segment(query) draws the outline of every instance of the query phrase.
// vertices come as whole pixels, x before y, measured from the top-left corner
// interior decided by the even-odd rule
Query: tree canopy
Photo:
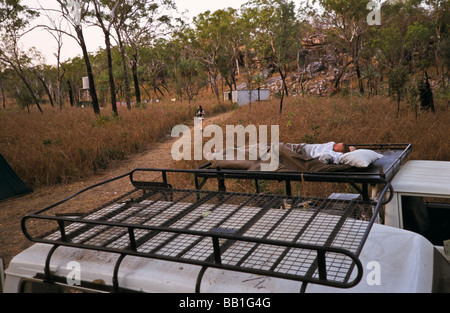
[[[366,18],[371,11],[367,1],[349,0],[305,0],[300,3],[286,0],[250,0],[241,7],[204,12],[195,17],[192,23],[187,23],[178,12],[172,0],[137,1],[133,0],[104,0],[74,1],[58,0],[60,16],[66,19],[70,29],[55,21],[45,28],[53,34],[56,41],[61,40],[61,35],[73,37],[79,43],[81,56],[51,66],[39,61],[39,52],[33,53],[23,50],[19,40],[24,33],[38,31],[29,27],[29,21],[48,11],[45,7],[39,10],[28,8],[19,0],[0,0],[0,85],[3,98],[15,99],[17,104],[28,107],[34,104],[43,112],[42,103],[54,103],[75,105],[85,103],[82,80],[86,76],[89,80],[88,97],[93,106],[95,114],[100,114],[99,106],[110,105],[117,115],[117,104],[125,102],[130,110],[132,105],[166,96],[174,97],[191,102],[203,88],[210,88],[218,100],[222,101],[221,91],[237,89],[239,80],[251,89],[257,88],[271,76],[278,76],[282,82],[279,91],[281,112],[284,97],[292,95],[286,80],[294,75],[299,85],[303,83],[305,68],[311,63],[307,57],[304,42],[307,37],[320,34],[326,37],[340,61],[334,64],[336,76],[332,80],[335,89],[339,89],[346,72],[356,76],[359,93],[365,93],[367,88],[372,92],[374,81],[387,77],[398,101],[406,85],[432,69],[441,88],[448,89],[450,60],[450,3],[444,0],[394,0],[382,2],[379,25],[370,25]],[[97,26],[103,31],[105,48],[91,53],[84,40],[84,28]],[[74,2],[80,6],[78,20],[73,19]]]

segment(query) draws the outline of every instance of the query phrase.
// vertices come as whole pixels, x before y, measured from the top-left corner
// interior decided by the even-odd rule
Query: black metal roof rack
[[[209,178],[216,178],[218,174],[225,178],[248,179],[253,179],[255,183],[256,192],[259,192],[258,183],[261,180],[274,180],[286,182],[286,193],[290,196],[291,188],[290,183],[296,181],[323,182],[335,182],[351,184],[361,195],[366,200],[370,200],[370,196],[368,193],[368,184],[374,185],[383,184],[390,182],[409,156],[412,150],[412,144],[382,143],[384,144],[352,144],[358,149],[369,149],[377,152],[383,155],[383,158],[377,160],[367,168],[353,168],[349,170],[338,172],[276,172],[278,173],[270,172],[248,171],[220,168],[213,168],[211,163],[201,165],[199,169],[210,171],[196,173],[196,187],[201,189]],[[221,184],[222,191],[226,189],[224,184]]]
[[[217,171],[199,170],[174,170],[140,169],[90,187],[54,205],[23,218],[22,229],[27,238],[34,242],[53,244],[55,248],[63,246],[118,253],[123,257],[130,255],[199,265],[205,268],[210,267],[269,276],[348,289],[358,284],[362,277],[362,264],[358,258],[382,204],[372,200],[368,201],[363,199],[350,200],[307,198],[299,196],[262,194],[175,188],[168,182],[167,174],[204,174],[213,175]],[[121,197],[80,216],[49,213],[64,203],[88,191],[127,177],[136,188]],[[139,182],[134,178],[135,173],[147,171],[161,173],[161,181]],[[43,234],[37,226],[40,222],[55,224],[56,228]],[[47,277],[51,279],[49,260],[46,267]],[[390,189],[388,182],[380,198]],[[117,269],[113,280],[117,285]]]

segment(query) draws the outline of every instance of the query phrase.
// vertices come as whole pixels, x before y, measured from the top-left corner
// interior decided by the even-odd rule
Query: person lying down
[[[384,156],[372,150],[362,149],[357,149],[344,143],[329,142],[321,144],[286,144],[282,143],[270,145],[251,145],[243,147],[228,148],[214,153],[208,153],[207,160],[211,162],[210,166],[213,168],[251,170],[286,171],[316,172],[345,170],[353,168],[364,168],[368,167],[375,161]]]
[[[287,144],[280,144],[301,155],[319,160],[320,161],[325,164],[339,164],[340,159],[343,154],[355,151],[357,149],[344,143],[329,142],[322,144],[304,144],[306,143],[294,144],[289,143]],[[226,150],[212,153],[208,155],[207,159],[212,160],[216,159],[221,161],[226,156],[233,155],[235,151],[243,153],[247,149],[242,147],[240,148],[226,149]],[[270,146],[266,146],[262,147],[257,145],[255,146],[247,147],[250,155],[250,159],[256,159],[257,150],[258,148],[267,151]]]

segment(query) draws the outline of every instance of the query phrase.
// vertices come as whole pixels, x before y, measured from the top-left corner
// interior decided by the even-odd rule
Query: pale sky
[[[191,19],[195,16],[208,10],[213,11],[230,7],[238,8],[248,0],[197,0],[193,1],[181,0],[174,0],[180,12],[188,11],[186,16]],[[40,29],[36,29],[26,35],[21,42],[24,49],[35,46],[45,57],[47,64],[56,64],[56,59],[55,55],[57,47],[56,41],[47,31]],[[98,51],[99,47],[104,47],[104,38],[99,28],[89,28],[84,30],[89,52]],[[74,39],[68,37],[63,40],[62,55],[62,61],[72,58],[76,56],[81,56],[81,49]],[[37,8],[41,6],[47,8],[57,5],[56,0],[23,0],[23,4],[33,8]],[[38,23],[39,24],[47,23],[48,19],[45,17],[40,17]]]

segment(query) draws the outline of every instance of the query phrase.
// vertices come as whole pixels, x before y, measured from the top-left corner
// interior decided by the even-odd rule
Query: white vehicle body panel
[[[431,292],[433,272],[433,246],[421,236],[410,232],[375,224],[362,251],[360,258],[364,268],[363,280],[355,287],[350,289],[341,289],[309,284],[305,292],[315,292],[402,293]],[[196,291],[196,284],[201,270],[201,266],[128,256],[122,262],[118,275],[120,288],[155,293],[192,293]],[[199,292],[210,293],[220,293],[224,292],[241,293],[257,292],[294,293],[300,292],[303,283],[283,279],[209,268],[202,276]],[[72,262],[79,262],[81,282],[103,282],[107,285],[112,285],[112,275],[119,255],[110,253],[63,247],[59,247],[51,258],[50,271],[59,277],[70,277],[72,269],[68,265]],[[34,278],[38,273],[43,274],[46,257],[52,246],[44,244],[36,244],[14,258],[7,271],[7,292],[18,292],[20,278]]]
[[[431,197],[444,198],[450,198],[450,162],[434,161],[409,161],[404,165],[396,175],[391,183],[395,193],[391,202],[386,205],[385,225],[403,229],[403,223],[401,197],[406,196]]]

